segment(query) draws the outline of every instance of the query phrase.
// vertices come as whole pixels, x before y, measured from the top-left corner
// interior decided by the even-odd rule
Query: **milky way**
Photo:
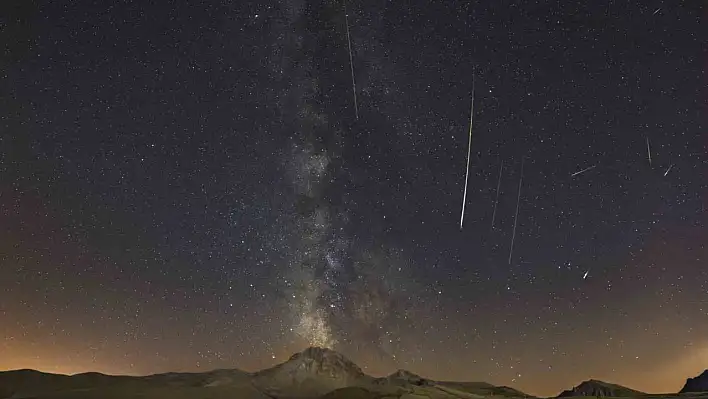
[[[286,285],[284,300],[291,311],[292,325],[291,330],[309,345],[337,348],[369,342],[379,356],[387,359],[395,356],[390,349],[397,334],[382,328],[391,316],[417,306],[404,285],[414,282],[409,270],[413,267],[397,257],[396,249],[365,242],[351,234],[348,224],[348,210],[339,193],[331,188],[351,178],[342,162],[344,147],[339,137],[352,133],[345,124],[330,114],[335,107],[324,102],[319,79],[314,78],[312,62],[302,61],[289,64],[290,69],[282,68],[284,76],[303,76],[291,82],[298,90],[288,89],[282,96],[290,99],[283,111],[286,124],[295,130],[282,168],[290,183],[288,196],[292,206],[287,221],[278,227],[278,237],[289,237],[283,248],[282,264],[277,265]],[[300,57],[302,48],[317,48],[319,39],[308,32],[284,29],[283,40],[296,48],[292,51]],[[292,15],[294,27],[314,17],[295,11]],[[392,286],[383,276],[389,276],[404,287]],[[423,296],[425,289],[419,289],[418,294]],[[298,37],[291,40],[288,36]]]

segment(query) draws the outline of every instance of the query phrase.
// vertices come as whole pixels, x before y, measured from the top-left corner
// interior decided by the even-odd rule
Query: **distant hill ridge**
[[[343,355],[331,349],[312,347],[293,355],[286,361],[273,367],[252,373],[236,369],[225,369],[199,373],[172,373],[156,374],[142,377],[126,376],[114,376],[91,372],[71,376],[45,373],[33,370],[19,370],[0,372],[0,399],[126,399],[130,398],[153,399],[394,399],[479,399],[487,397],[498,399],[527,398],[531,396],[509,387],[497,386],[483,382],[465,382],[437,381],[425,378],[406,370],[399,370],[385,377],[375,378],[364,373],[360,367]],[[579,396],[625,397],[646,395],[641,392],[615,384],[589,379],[571,390],[562,392],[558,397]],[[694,392],[704,386],[708,376],[708,370],[699,376],[688,380],[684,391]],[[692,395],[691,399],[708,399],[708,395]]]
[[[602,397],[633,397],[646,395],[646,393],[635,390],[620,385],[592,379],[583,382],[570,390],[563,391],[558,396],[559,398],[564,397],[568,397],[579,396],[583,397],[587,396]]]

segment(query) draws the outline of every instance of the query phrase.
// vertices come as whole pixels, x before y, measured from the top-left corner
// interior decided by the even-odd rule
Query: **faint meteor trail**
[[[344,6],[345,20],[346,29],[348,44],[348,48],[350,63],[351,76],[352,80],[353,94],[354,103],[356,119],[359,119],[358,107],[356,90],[355,77],[353,65],[352,49],[351,44],[349,27],[348,22],[348,15],[346,5],[346,0],[343,2]]]
[[[672,163],[665,172],[664,175],[665,178],[671,169],[672,169],[673,165]]]
[[[589,167],[588,167],[572,174],[571,177],[573,177],[579,174],[583,173],[596,167],[598,165],[594,165]]]
[[[648,137],[646,137],[646,141],[648,157],[649,163],[651,167],[652,161],[650,147],[649,141]]]
[[[509,257],[508,261],[510,265],[511,264],[513,252],[515,237],[517,225],[519,208],[523,176],[525,158],[522,158],[521,171],[518,189],[516,210],[515,214],[513,232],[511,242]]]
[[[499,174],[496,192],[496,196],[493,213],[492,222],[492,229],[494,229],[495,219],[497,208],[499,196],[500,188],[501,177],[503,168],[503,161],[502,159],[500,166]]]
[[[469,130],[468,150],[467,159],[467,163],[465,181],[463,196],[462,209],[460,221],[460,229],[462,229],[463,225],[465,208],[467,191],[471,151],[472,132],[472,128],[474,111],[474,95],[475,85],[474,74],[473,76],[473,83],[471,101],[470,121]]]

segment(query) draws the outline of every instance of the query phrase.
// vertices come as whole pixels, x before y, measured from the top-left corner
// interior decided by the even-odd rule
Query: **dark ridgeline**
[[[681,390],[680,393],[708,392],[708,369],[698,376],[692,378],[688,378],[684,386]]]

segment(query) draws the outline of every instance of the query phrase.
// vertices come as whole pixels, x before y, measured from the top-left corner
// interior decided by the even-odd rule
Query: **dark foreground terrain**
[[[414,399],[531,398],[531,396],[508,387],[498,387],[482,382],[450,382],[429,380],[401,369],[388,377],[376,378],[364,374],[359,367],[337,352],[320,348],[311,348],[294,355],[286,362],[271,368],[254,373],[250,373],[235,369],[220,370],[204,373],[169,373],[141,377],[104,375],[97,373],[87,373],[70,376],[44,373],[32,370],[21,370],[0,372],[0,399],[50,399],[119,399],[131,398],[154,399],[219,399],[223,398],[254,399],[313,399],[317,398],[336,399]],[[586,381],[574,388],[561,393],[558,397],[626,398],[630,397],[653,398],[665,398],[708,399],[708,388],[703,391],[704,376],[708,381],[708,372],[689,380],[680,394],[650,395],[617,385],[593,380]]]

